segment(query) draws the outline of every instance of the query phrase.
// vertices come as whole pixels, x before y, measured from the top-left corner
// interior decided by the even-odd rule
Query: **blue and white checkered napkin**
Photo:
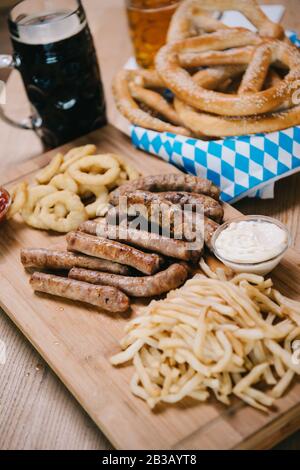
[[[132,125],[131,130],[132,143],[137,147],[158,156],[184,170],[189,173],[210,179],[221,188],[221,197],[223,201],[232,203],[247,196],[264,198],[273,197],[274,182],[290,175],[300,170],[300,126],[291,128],[278,132],[230,138],[214,141],[204,141],[168,133],[160,133],[138,127]],[[300,41],[295,33],[288,33],[291,40],[300,48]]]

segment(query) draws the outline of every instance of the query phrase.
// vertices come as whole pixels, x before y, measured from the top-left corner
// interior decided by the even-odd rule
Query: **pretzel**
[[[156,56],[156,69],[167,87],[181,100],[201,111],[226,116],[246,116],[265,113],[274,110],[292,97],[297,82],[300,78],[300,55],[296,48],[286,43],[275,40],[263,40],[251,32],[239,29],[228,29],[175,43],[164,46]],[[281,82],[271,88],[253,93],[230,95],[205,89],[196,83],[186,70],[181,67],[180,60],[180,53],[192,51],[206,52],[212,50],[222,51],[232,47],[239,47],[248,45],[256,46],[248,67],[247,80],[248,85],[252,80],[262,80],[260,76],[265,77],[268,70],[267,65],[278,61],[287,67],[290,71]],[[260,46],[268,49],[270,54],[269,61],[266,62],[264,53],[260,60],[257,51],[261,51]]]
[[[300,123],[299,106],[293,106],[293,96],[300,84],[300,53],[284,36],[284,30],[280,25],[272,23],[263,13],[255,0],[184,0],[180,5],[172,19],[167,38],[168,44],[159,51],[156,60],[156,70],[123,71],[117,76],[113,87],[117,105],[121,113],[134,124],[160,132],[169,132],[206,138],[277,131]],[[212,16],[215,11],[238,10],[257,28],[259,34],[240,28],[230,28]],[[166,100],[162,93],[165,88],[171,90],[174,96],[173,101]],[[193,70],[200,67],[209,67],[201,70],[193,76]],[[282,69],[283,73],[278,74],[272,65]]]
[[[113,91],[118,109],[131,123],[145,128],[152,129],[159,132],[169,132],[189,136],[190,132],[185,128],[176,124],[180,124],[179,119],[176,114],[167,101],[160,95],[151,90],[147,90],[142,86],[163,86],[163,82],[155,72],[151,72],[145,73],[137,71],[129,71],[123,70],[117,74],[113,84]],[[152,109],[156,110],[160,114],[173,122],[173,124],[170,124],[149,114],[141,109],[138,105],[135,99],[142,102]]]
[[[234,48],[223,51],[211,51],[199,53],[192,52],[180,54],[180,63],[182,67],[186,69],[191,68],[208,66],[223,65],[248,64],[251,60],[254,50],[254,46],[245,46],[247,47]]]
[[[179,116],[173,105],[169,104],[160,94],[146,88],[149,86],[157,88],[163,88],[164,86],[162,81],[155,71],[149,71],[145,74],[144,70],[128,73],[128,86],[132,96],[155,112],[160,114],[173,123],[178,122],[184,122]],[[245,70],[245,66],[238,66],[233,67],[209,69],[207,75],[204,70],[201,72],[202,76],[202,80],[206,77],[204,84],[205,88],[220,89],[225,90],[228,84],[226,80],[231,78]]]
[[[227,10],[235,10],[241,12],[257,29],[260,35],[272,38],[282,38],[284,35],[283,27],[270,21],[263,12],[255,0],[186,0],[179,6],[172,19],[168,33],[167,40],[168,43],[185,39],[199,34],[199,32],[212,32],[228,28],[219,21],[209,16],[210,11],[218,11],[223,12]]]
[[[267,42],[257,47],[254,51],[251,61],[241,82],[240,86],[238,90],[238,94],[243,94],[254,93],[261,90],[265,82],[272,59],[272,52],[271,45]]]
[[[222,117],[204,113],[198,113],[189,106],[181,102],[178,102],[176,109],[185,121],[187,126],[192,130],[194,135],[203,138],[203,136],[210,137],[221,137],[237,136],[278,131],[300,124],[300,105],[285,111],[277,112],[259,116],[239,118],[239,117]]]
[[[222,117],[196,111],[195,109],[176,98],[174,102],[175,109],[187,125],[193,132],[196,136],[201,137],[205,136],[208,137],[221,136],[223,137],[244,135],[265,132],[275,132],[296,125],[300,123],[300,106],[296,106],[288,110],[275,112],[270,114],[244,118],[234,117]],[[242,66],[222,67],[214,68],[203,70],[194,75],[193,80],[207,88],[216,88],[218,84],[226,79],[238,75],[242,68]],[[280,78],[276,72],[271,70],[267,79],[270,84],[276,84]],[[263,83],[261,82],[256,82],[256,90],[262,89]]]
[[[130,91],[133,98],[138,100],[138,101],[142,102],[146,105],[151,109],[153,109],[169,120],[172,124],[176,125],[180,125],[180,120],[175,110],[162,96],[155,92],[147,89],[134,83],[130,83],[129,86]]]

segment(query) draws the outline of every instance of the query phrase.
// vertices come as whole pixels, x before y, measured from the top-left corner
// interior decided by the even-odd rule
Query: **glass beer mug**
[[[146,68],[152,68],[154,65],[154,59],[157,52],[165,43],[170,22],[173,15],[181,0],[126,0],[127,12],[131,36],[135,52],[136,60],[139,66]]]
[[[0,68],[9,67],[17,69],[21,74],[25,88],[32,110],[32,116],[20,123],[15,122],[5,115],[3,110],[0,106],[0,117],[10,124],[22,128],[35,130],[47,147],[55,147],[74,139],[106,124],[106,113],[104,93],[94,45],[83,7],[80,0],[24,0],[12,9],[9,18],[9,29],[14,51],[13,56],[0,55]]]

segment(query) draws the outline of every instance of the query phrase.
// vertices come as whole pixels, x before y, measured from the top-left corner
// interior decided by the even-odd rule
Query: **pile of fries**
[[[230,399],[233,394],[253,407],[266,412],[287,389],[295,376],[300,374],[299,354],[293,354],[293,345],[300,336],[300,304],[281,295],[273,286],[271,279],[266,280],[260,276],[249,274],[239,274],[228,280],[222,268],[213,273],[208,265],[202,260],[201,267],[204,274],[198,274],[181,288],[170,293],[165,300],[155,301],[143,310],[141,316],[134,318],[126,328],[126,337],[122,340],[121,345],[124,351],[113,357],[110,362],[116,366],[133,360],[135,371],[131,381],[131,389],[133,394],[147,402],[151,409],[160,403],[176,403],[187,397],[203,402],[213,393],[217,399],[226,405],[230,405]]]
[[[49,164],[35,175],[35,184],[29,185],[24,181],[11,190],[12,202],[7,218],[9,219],[19,214],[28,225],[36,229],[49,230],[65,233],[76,230],[83,221],[105,215],[109,205],[109,192],[119,186],[139,177],[139,173],[124,161],[122,157],[114,154],[97,155],[97,149],[95,145],[87,145],[74,148],[64,155],[59,153],[53,158]]]

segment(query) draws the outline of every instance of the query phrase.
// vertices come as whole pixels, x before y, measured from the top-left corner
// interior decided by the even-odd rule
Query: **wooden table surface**
[[[0,367],[0,449],[73,449],[107,450],[111,448],[110,444],[24,337],[11,322],[4,313],[0,311],[0,338],[7,346],[7,360],[5,365]],[[119,116],[114,106],[111,93],[111,80],[115,73],[124,65],[131,53],[131,49],[124,10],[124,0],[83,0],[94,36],[99,56],[105,88],[110,122],[123,129],[125,123]],[[236,205],[243,213],[260,213],[276,217],[288,225],[294,237],[294,247],[300,251],[300,175],[296,175],[276,185],[275,199],[266,201],[245,200]],[[9,171],[13,178],[17,164],[43,152],[41,144],[33,132],[13,129],[0,121],[0,170]],[[7,85],[7,112],[14,117],[27,116],[29,111],[18,73],[12,72]],[[283,22],[285,27],[300,31],[299,12],[299,0],[265,0],[260,3],[285,4],[287,9]],[[300,449],[300,433],[296,433],[278,447],[286,449]]]

